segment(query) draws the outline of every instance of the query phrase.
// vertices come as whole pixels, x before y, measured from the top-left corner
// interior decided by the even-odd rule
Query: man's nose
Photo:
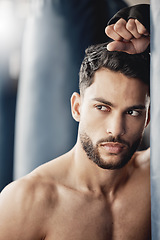
[[[107,134],[112,135],[114,137],[116,137],[121,136],[125,134],[125,120],[122,115],[121,117],[119,114],[115,114],[111,117],[110,118],[108,122],[107,120],[106,130]]]

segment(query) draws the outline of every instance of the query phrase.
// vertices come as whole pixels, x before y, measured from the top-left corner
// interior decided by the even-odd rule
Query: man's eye
[[[126,113],[132,116],[136,116],[135,117],[140,115],[140,112],[135,110],[130,110]]]
[[[101,105],[97,105],[96,107],[98,110],[105,111],[109,111],[109,108],[105,106]]]

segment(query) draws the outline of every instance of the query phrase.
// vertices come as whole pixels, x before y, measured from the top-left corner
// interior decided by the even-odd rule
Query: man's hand
[[[106,27],[105,32],[110,38],[114,40],[114,41],[108,44],[108,50],[111,51],[123,51],[132,54],[140,53],[145,51],[149,45],[150,41],[150,36],[148,32],[144,26],[136,19],[130,19],[126,22],[123,18],[121,18],[114,24],[110,25]]]

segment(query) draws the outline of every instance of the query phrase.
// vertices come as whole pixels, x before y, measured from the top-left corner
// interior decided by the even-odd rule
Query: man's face
[[[106,69],[102,68],[95,73],[93,84],[85,90],[84,94],[81,98],[80,109],[79,138],[83,149],[89,158],[99,166],[106,169],[117,169],[123,167],[130,159],[138,147],[142,137],[144,129],[147,124],[149,104],[148,87],[140,81],[136,79],[129,78],[120,73],[116,73]]]

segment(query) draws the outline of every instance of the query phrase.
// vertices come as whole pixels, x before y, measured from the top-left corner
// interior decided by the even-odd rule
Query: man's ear
[[[79,94],[76,92],[74,92],[71,97],[71,107],[72,115],[75,120],[75,121],[79,122],[80,120],[80,109],[81,99],[80,94]]]
[[[146,124],[145,125],[145,129],[147,127],[150,122],[150,105],[149,107],[147,117]]]

